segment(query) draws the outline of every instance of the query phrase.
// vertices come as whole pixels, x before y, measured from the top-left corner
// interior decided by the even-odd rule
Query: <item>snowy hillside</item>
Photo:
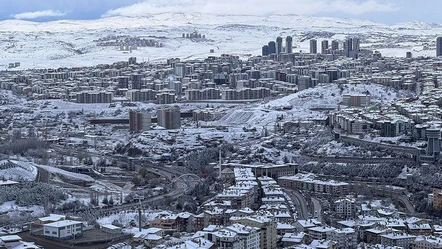
[[[215,122],[216,125],[223,125],[227,126],[243,124],[246,126],[255,126],[262,127],[274,125],[277,118],[283,116],[285,121],[317,119],[325,118],[327,114],[323,111],[313,110],[317,107],[337,107],[342,100],[342,94],[361,94],[368,91],[371,95],[371,100],[373,103],[394,101],[394,100],[405,96],[407,93],[404,91],[399,92],[380,85],[372,84],[360,84],[356,85],[348,84],[342,86],[342,90],[337,84],[327,84],[321,85],[315,88],[311,88],[282,98],[271,101],[269,103],[253,106],[247,109],[237,109],[230,112],[221,119]]]
[[[192,14],[176,13],[163,13],[139,17],[112,17],[94,20],[67,20],[39,23],[17,20],[0,21],[0,48],[3,52],[0,56],[0,68],[6,68],[11,62],[21,62],[21,68],[33,68],[92,65],[123,60],[133,56],[137,57],[139,61],[148,60],[163,60],[170,57],[189,58],[203,58],[209,55],[219,55],[225,53],[231,53],[244,56],[261,54],[261,46],[278,37],[293,36],[294,51],[308,51],[309,39],[343,39],[349,35],[361,37],[361,46],[378,50],[386,55],[397,56],[404,56],[406,51],[412,51],[416,55],[434,55],[432,48],[436,35],[442,33],[442,26],[417,22],[404,23],[391,26],[366,20],[288,15],[254,16],[210,14],[196,13]],[[118,46],[97,46],[97,40],[111,35],[120,36],[147,37],[165,45],[161,47],[139,47],[131,52],[120,51]],[[182,33],[191,33],[196,31],[208,39],[201,41],[182,38]],[[214,53],[209,53],[210,49],[214,49]]]
[[[27,163],[13,160],[1,160],[0,163],[0,178],[15,180],[17,181],[20,180],[32,181],[36,179],[38,171],[37,168]]]

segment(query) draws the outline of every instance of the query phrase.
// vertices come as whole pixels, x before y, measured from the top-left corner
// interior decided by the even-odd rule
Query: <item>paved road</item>
[[[297,191],[290,189],[285,189],[285,190],[296,206],[297,207],[298,217],[300,219],[308,219],[308,213],[307,202],[303,196]]]
[[[397,196],[397,197],[401,202],[405,204],[406,208],[411,214],[415,214],[416,213],[414,207],[409,200],[407,196],[405,196],[399,195],[401,196]]]
[[[130,158],[125,156],[115,155],[102,155],[98,153],[93,153],[84,151],[80,151],[70,148],[56,145],[53,147],[62,154],[77,154],[81,153],[91,155],[108,159],[115,160],[119,163],[126,164],[133,164],[137,166],[137,170],[141,167],[147,168],[149,172],[155,173],[170,180],[175,179],[184,174],[188,174],[189,173],[187,169],[182,167],[169,167],[162,164],[149,162],[149,161],[143,158]],[[160,195],[144,199],[141,203],[142,206],[168,197],[174,199],[186,193],[186,191],[191,191],[194,186],[184,179],[178,179],[177,183],[172,185],[171,191],[167,193]],[[140,202],[125,204],[104,209],[101,211],[108,212],[116,212],[134,209],[140,206]],[[46,174],[42,171],[41,177],[49,179],[49,173]],[[127,185],[123,188],[128,189],[131,185]],[[98,208],[94,210],[102,210]]]
[[[38,182],[49,183],[49,181],[50,175],[48,171],[39,167],[37,167],[38,172],[37,175],[36,181]]]
[[[322,214],[321,216],[322,211],[322,207],[318,199],[314,197],[311,197],[311,201],[313,204],[313,212],[314,216],[318,221],[322,221]]]

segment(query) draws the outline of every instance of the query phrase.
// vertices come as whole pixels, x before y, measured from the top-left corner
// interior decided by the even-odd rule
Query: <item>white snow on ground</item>
[[[74,181],[80,181],[91,182],[95,182],[95,179],[87,175],[71,172],[58,168],[50,166],[40,165],[36,165],[36,166],[48,171],[50,173],[61,177],[67,180]]]
[[[36,167],[31,165],[28,163],[19,161],[11,160],[3,160],[1,161],[0,162],[0,177],[3,177],[7,179],[17,180],[21,180],[32,181],[36,179],[38,171]],[[9,168],[2,169],[8,164]]]
[[[356,35],[362,38],[361,47],[380,51],[385,55],[404,57],[407,51],[413,52],[414,56],[433,55],[434,38],[442,32],[442,26],[416,22],[393,25],[392,26],[365,20],[289,15],[251,16],[193,13],[194,14],[172,13],[162,13],[139,17],[115,17],[92,20],[65,20],[39,23],[19,20],[9,20],[0,22],[0,33],[3,37],[0,48],[3,52],[0,56],[0,67],[6,68],[8,63],[21,62],[21,68],[35,68],[81,66],[90,66],[115,61],[126,60],[133,55],[141,61],[158,61],[173,57],[185,59],[204,58],[210,55],[236,54],[242,57],[261,54],[261,47],[278,36],[293,35],[293,50],[308,52],[310,39],[344,39],[348,36]],[[96,40],[110,35],[129,35],[151,38],[165,44],[164,47],[139,47],[130,53],[120,51],[115,47],[101,47],[96,45]],[[191,33],[196,31],[206,36],[206,41],[193,41],[182,37],[182,33]],[[400,39],[406,35],[415,41],[411,45],[407,39]],[[212,48],[215,53],[208,53]]]
[[[295,120],[308,120],[326,117],[326,113],[322,111],[309,110],[316,107],[328,106],[337,108],[338,105],[342,100],[341,90],[337,84],[324,84],[316,87],[304,90],[264,104],[256,104],[246,109],[236,109],[232,110],[225,116],[212,124],[224,126],[234,126],[240,124],[247,126],[258,126],[263,127],[273,125],[278,117],[283,115],[286,121]],[[371,94],[372,103],[393,101],[407,93],[403,91],[395,91],[380,85],[374,84],[346,84],[341,86],[343,89],[342,94],[361,94],[367,91]],[[291,110],[282,110],[287,107],[292,108]]]
[[[407,175],[409,174],[414,175],[419,173],[419,169],[415,169],[407,167],[404,167],[402,170],[402,171],[397,178],[402,179],[407,179]]]
[[[121,224],[125,226],[127,226],[133,219],[134,221],[137,216],[138,218],[138,211],[133,211],[135,212],[122,212],[101,218],[96,221],[101,225],[112,224],[112,222],[116,220],[117,221]],[[167,211],[143,211],[141,216],[144,216],[148,222],[150,222],[157,218],[158,216],[162,214],[166,215],[170,215],[171,213]]]
[[[0,213],[7,213],[11,216],[12,215],[16,215],[14,214],[15,212],[26,211],[31,212],[33,216],[37,217],[41,216],[45,214],[45,211],[43,206],[37,206],[37,205],[26,207],[17,206],[15,202],[16,201],[8,201],[10,202],[6,202],[1,205],[0,206]]]

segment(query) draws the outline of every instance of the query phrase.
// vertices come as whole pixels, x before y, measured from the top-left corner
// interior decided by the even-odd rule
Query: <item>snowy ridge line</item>
[[[47,170],[49,173],[58,175],[66,180],[75,181],[95,182],[95,179],[87,175],[71,172],[61,169],[54,167],[42,165],[37,165],[35,166],[44,169],[42,170]]]
[[[21,168],[27,171],[32,172],[33,172],[35,168],[29,164],[23,162],[17,161],[13,161],[7,160],[9,161]]]
[[[11,160],[2,160],[4,161],[0,161],[0,167],[6,166],[6,169],[19,168],[21,168],[27,171],[32,172],[34,171],[34,168],[30,165],[24,165],[20,162]]]

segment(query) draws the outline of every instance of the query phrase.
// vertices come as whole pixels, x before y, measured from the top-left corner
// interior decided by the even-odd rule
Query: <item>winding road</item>
[[[298,214],[299,219],[308,219],[308,204],[304,197],[299,193],[300,192],[295,190],[284,188],[286,189],[284,189],[289,196],[295,204],[297,208]]]

